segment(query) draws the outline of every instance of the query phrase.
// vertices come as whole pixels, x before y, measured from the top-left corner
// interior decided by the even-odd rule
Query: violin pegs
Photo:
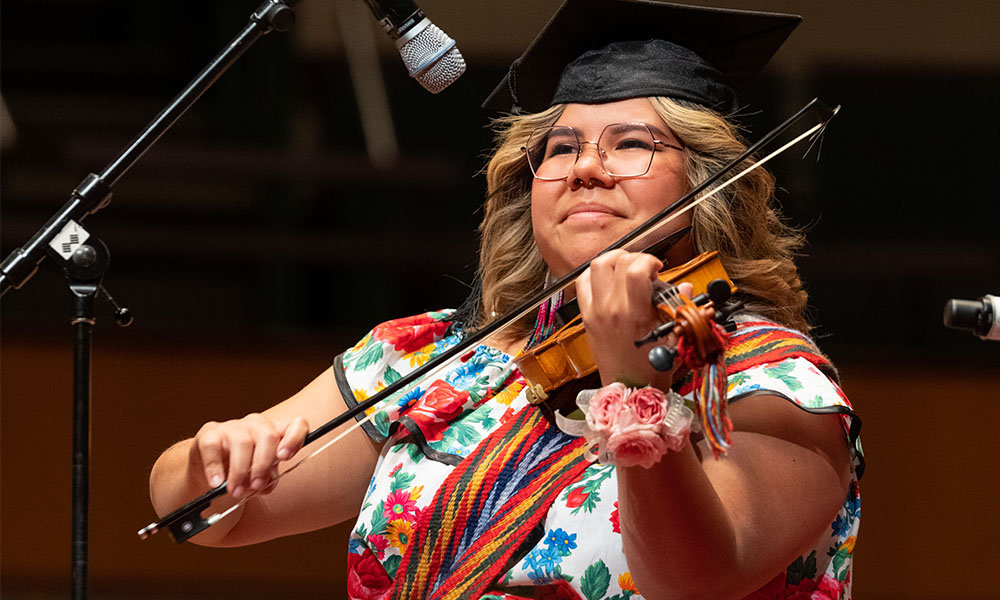
[[[716,307],[720,306],[726,302],[731,297],[732,293],[730,286],[727,282],[721,279],[715,279],[708,284],[706,290],[708,296]]]
[[[648,358],[651,366],[658,371],[663,372],[668,372],[673,368],[674,360],[677,354],[676,349],[665,346],[656,346],[649,351]]]

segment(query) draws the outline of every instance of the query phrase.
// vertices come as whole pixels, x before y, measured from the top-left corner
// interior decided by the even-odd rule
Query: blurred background
[[[343,598],[346,526],[232,551],[173,544],[164,533],[142,542],[134,532],[155,518],[147,498],[147,471],[164,447],[194,433],[200,424],[260,410],[292,394],[380,320],[460,304],[472,279],[485,158],[492,140],[482,102],[558,5],[558,0],[420,1],[425,13],[457,42],[469,65],[466,75],[436,96],[409,79],[398,55],[360,0],[303,1],[293,31],[262,38],[115,187],[112,204],[83,223],[112,248],[106,288],[137,317],[128,330],[117,327],[105,302],[99,306],[93,357],[90,592],[96,598]],[[712,5],[804,14],[805,20],[747,95],[749,138],[754,140],[816,95],[843,108],[827,132],[820,161],[786,156],[775,166],[782,205],[791,222],[808,229],[810,243],[800,261],[821,345],[840,367],[845,388],[862,418],[868,470],[862,484],[863,525],[856,551],[854,597],[869,599],[995,599],[1000,530],[1000,446],[993,429],[1000,420],[1000,345],[942,327],[941,311],[947,299],[1000,294],[1000,189],[991,179],[1000,156],[1000,4],[993,0],[796,2],[791,0],[713,1]],[[100,172],[245,24],[257,0],[180,5],[159,0],[3,0],[0,36],[0,94],[3,98],[0,235],[4,257],[33,236],[89,172]],[[0,593],[6,600],[63,597],[69,592],[72,389],[69,292],[58,267],[49,259],[27,284],[2,298],[0,521]]]

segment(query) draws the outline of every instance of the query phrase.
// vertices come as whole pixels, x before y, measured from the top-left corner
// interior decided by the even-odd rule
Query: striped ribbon
[[[727,373],[731,375],[759,365],[771,363],[789,358],[804,357],[826,374],[837,381],[836,372],[832,364],[818,349],[809,337],[797,331],[789,329],[768,321],[741,322],[738,331],[731,335],[725,358]]]
[[[570,436],[549,425],[537,407],[527,406],[489,436],[449,474],[430,505],[423,510],[410,545],[397,572],[392,598],[396,600],[454,600],[475,599],[495,585],[512,556],[544,516],[560,491],[579,477],[589,463],[584,457],[585,439]]]

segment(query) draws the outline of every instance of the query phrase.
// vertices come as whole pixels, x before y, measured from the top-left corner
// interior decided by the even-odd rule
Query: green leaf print
[[[415,478],[415,475],[411,473],[399,472],[394,476],[391,484],[390,491],[397,491],[409,487]]]
[[[801,556],[789,566],[786,575],[786,582],[790,585],[797,585],[804,579],[811,579],[815,578],[817,572],[816,553],[814,549],[804,561]]]
[[[388,429],[390,424],[390,420],[385,411],[381,411],[376,413],[374,417],[372,417],[371,422],[379,433],[384,436],[388,436]]]
[[[742,385],[747,382],[748,376],[743,372],[738,372],[729,378],[728,382],[730,386],[734,388]]]
[[[481,438],[481,434],[476,428],[461,420],[455,420],[444,437],[449,438],[465,446],[470,446],[478,442]]]
[[[406,447],[407,452],[411,460],[415,463],[420,462],[424,457],[423,453],[420,449],[416,444],[407,444]]]
[[[581,582],[581,589],[588,600],[601,600],[607,592],[610,584],[610,572],[603,560],[599,560],[586,569]]]
[[[345,361],[345,365],[355,371],[362,371],[366,369],[370,366],[379,362],[383,356],[383,345],[379,342],[369,343],[357,356],[353,354],[349,356],[349,360]]]
[[[354,369],[353,365],[366,348],[372,342],[372,334],[368,333],[358,343],[354,348],[344,354],[343,363],[345,369]]]
[[[383,374],[384,383],[388,386],[394,383],[401,378],[400,374],[390,366],[388,366]]]
[[[482,406],[475,409],[465,417],[462,420],[463,423],[472,424],[479,424],[482,429],[488,431],[496,426],[496,420],[490,417],[491,410],[489,406]]]
[[[779,379],[787,385],[790,391],[802,390],[803,386],[798,379],[790,375],[794,368],[795,364],[789,361],[785,361],[776,365],[765,367],[765,373],[769,376]]]
[[[390,578],[390,579],[394,579],[397,571],[400,565],[402,559],[401,555],[392,555],[383,562],[383,566]]]
[[[833,546],[829,549],[827,554],[832,558],[831,564],[834,570],[835,576],[839,581],[843,581],[846,577],[847,570],[849,566],[849,559],[851,555],[851,551],[847,550],[846,548]]]
[[[810,408],[816,408],[823,407],[825,404],[823,397],[817,393],[812,400],[807,402],[807,406]]]
[[[387,519],[384,514],[384,501],[379,503],[379,504],[373,514],[371,522],[372,534],[379,534],[384,533],[387,529]]]

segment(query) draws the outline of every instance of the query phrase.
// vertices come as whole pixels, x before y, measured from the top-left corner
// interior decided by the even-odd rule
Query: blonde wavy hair
[[[774,177],[761,167],[695,207],[692,212],[692,234],[697,252],[717,250],[729,275],[743,294],[747,309],[789,327],[808,333],[810,327],[806,317],[807,295],[803,288],[793,259],[804,242],[802,234],[784,223],[773,204]],[[521,149],[534,129],[556,123],[566,105],[558,105],[539,113],[504,117],[495,120],[496,148],[486,168],[487,196],[479,232],[481,237],[478,276],[482,294],[470,311],[469,327],[482,326],[505,313],[542,288],[547,268],[534,242],[531,217],[531,195],[532,175]],[[747,150],[737,128],[717,113],[687,102],[655,96],[648,101],[686,147],[688,190]],[[526,318],[507,331],[511,337],[528,334],[532,321]]]

